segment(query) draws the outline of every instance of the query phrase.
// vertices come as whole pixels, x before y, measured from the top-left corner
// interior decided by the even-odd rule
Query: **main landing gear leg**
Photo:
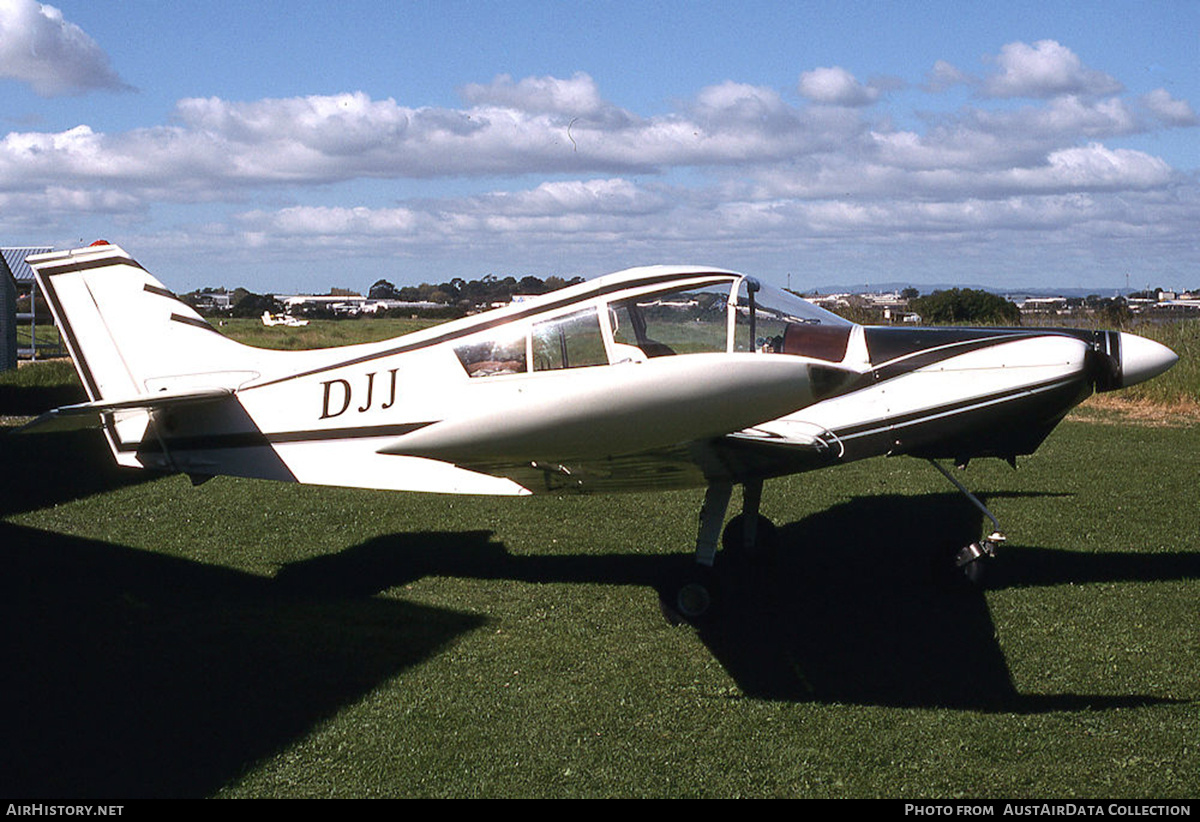
[[[742,513],[732,518],[726,527],[722,539],[722,548],[732,555],[738,555],[753,559],[766,556],[774,549],[777,538],[777,529],[773,522],[759,513],[763,487],[763,479],[748,480],[743,485],[743,508]]]
[[[680,582],[676,585],[670,598],[664,601],[664,610],[672,611],[688,622],[696,622],[708,614],[713,602],[713,566],[724,520],[732,493],[732,483],[723,482],[710,485],[706,491],[704,503],[701,512],[695,551],[695,563]]]
[[[953,484],[992,522],[994,530],[990,535],[961,549],[955,556],[956,567],[962,569],[966,576],[976,583],[982,579],[983,567],[980,561],[986,557],[993,557],[998,546],[1007,539],[1001,531],[1000,523],[993,513],[942,465],[933,459],[927,460]]]

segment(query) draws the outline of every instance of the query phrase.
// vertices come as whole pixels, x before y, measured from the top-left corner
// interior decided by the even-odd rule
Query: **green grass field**
[[[0,529],[4,743],[0,750],[0,794],[12,797],[602,797],[1193,798],[1200,794],[1200,532],[1194,501],[1200,473],[1200,427],[1192,423],[1141,425],[1109,413],[1083,413],[1066,422],[1015,471],[997,461],[977,461],[962,476],[1000,518],[1011,540],[981,588],[946,570],[949,554],[984,530],[979,513],[929,466],[907,458],[873,460],[767,483],[763,509],[781,526],[782,550],[768,565],[725,564],[718,618],[704,630],[669,626],[658,610],[656,586],[688,563],[702,492],[522,499],[456,497],[305,487],[219,477],[195,488],[184,477],[118,471],[95,433],[0,436]],[[38,388],[11,376],[8,403]]]
[[[1180,322],[1153,324],[1144,324],[1134,327],[1132,331],[1157,341],[1171,348],[1179,357],[1179,361],[1169,371],[1153,380],[1130,388],[1122,393],[1127,399],[1188,406],[1200,411],[1200,319]]]
[[[219,330],[240,342],[257,347],[294,350],[328,346],[337,346],[385,340],[437,324],[437,320],[383,318],[361,318],[348,320],[312,320],[304,327],[266,326],[258,319],[233,319],[213,322]]]

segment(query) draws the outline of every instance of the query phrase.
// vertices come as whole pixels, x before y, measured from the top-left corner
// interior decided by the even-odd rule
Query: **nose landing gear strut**
[[[981,582],[984,569],[983,560],[994,557],[997,547],[1007,540],[995,515],[948,470],[934,459],[927,460],[941,473],[985,515],[991,520],[994,530],[990,535],[960,549],[955,556],[955,565],[973,582]]]

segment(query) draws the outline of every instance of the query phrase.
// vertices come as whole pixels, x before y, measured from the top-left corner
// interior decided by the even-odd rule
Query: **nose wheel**
[[[997,531],[988,537],[973,543],[961,549],[955,556],[955,565],[971,582],[979,584],[983,582],[987,565],[986,560],[994,557],[997,548],[1005,539],[1004,535]]]
[[[983,581],[987,560],[995,556],[996,549],[1007,539],[1001,531],[999,522],[992,512],[943,466],[932,459],[927,460],[980,510],[993,523],[994,531],[989,536],[972,543],[958,551],[955,557],[955,564],[971,582],[979,583]]]

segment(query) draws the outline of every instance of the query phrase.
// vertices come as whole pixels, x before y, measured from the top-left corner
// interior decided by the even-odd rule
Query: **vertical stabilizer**
[[[116,245],[100,244],[81,249],[36,255],[28,260],[49,303],[56,322],[91,400],[127,400],[163,391],[179,391],[197,388],[236,388],[255,375],[256,350],[227,339]]]

